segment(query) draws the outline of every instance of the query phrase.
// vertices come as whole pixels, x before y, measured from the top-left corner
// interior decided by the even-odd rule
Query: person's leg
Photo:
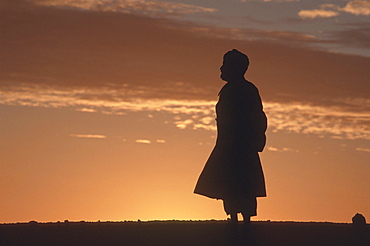
[[[250,225],[250,215],[242,212],[243,220],[245,225]]]
[[[224,210],[227,215],[230,215],[231,222],[236,224],[238,221],[237,214],[236,205],[235,201],[231,200],[223,200]]]
[[[230,213],[231,223],[235,224],[234,223],[236,224],[238,221],[237,213]]]
[[[255,197],[253,198],[249,198],[244,200],[243,203],[244,203],[243,206],[242,213],[244,224],[249,225],[250,223],[250,217],[252,216],[256,216],[257,205],[257,201]]]

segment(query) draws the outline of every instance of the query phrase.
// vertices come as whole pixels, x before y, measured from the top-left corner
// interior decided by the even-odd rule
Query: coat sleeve
[[[257,88],[253,86],[251,90],[249,90],[248,96],[249,100],[248,105],[250,105],[248,108],[249,113],[249,117],[250,125],[249,123],[250,131],[251,146],[259,152],[262,152],[265,146],[266,142],[266,137],[265,133],[267,129],[267,119],[266,115],[263,110],[263,105]]]

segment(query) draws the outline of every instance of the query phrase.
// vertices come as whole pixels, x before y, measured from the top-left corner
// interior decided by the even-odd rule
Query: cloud
[[[69,136],[73,137],[82,138],[88,138],[103,139],[107,137],[104,135],[88,134],[70,134]]]
[[[343,25],[344,28],[340,30],[336,31],[329,32],[328,34],[332,36],[335,40],[339,40],[341,41],[337,43],[342,47],[347,47],[369,49],[370,47],[370,23],[353,23],[349,24]]]
[[[150,142],[152,141],[145,139],[138,139],[134,141],[137,143],[148,144],[152,143]]]
[[[298,12],[298,14],[301,18],[305,19],[310,18],[308,19],[323,18],[328,18],[332,17],[337,16],[341,13],[339,12],[344,12],[356,15],[370,15],[370,1],[349,1],[343,8],[338,5],[332,4],[324,4],[320,5],[320,9],[306,10],[302,10]]]
[[[9,90],[0,97],[0,104],[18,106],[33,106],[51,108],[63,108],[68,107],[80,111],[87,108],[91,111],[99,113],[120,114],[125,114],[139,112],[146,112],[151,115],[157,112],[165,113],[175,119],[171,122],[179,129],[209,130],[216,131],[214,107],[217,101],[197,100],[148,99],[131,97],[126,99],[125,96],[117,97],[112,100],[108,98],[104,98],[104,95],[109,93],[118,94],[109,89],[106,91],[102,88],[98,90],[84,90],[84,95],[82,99],[80,90],[70,91],[61,91],[38,87],[28,88],[24,87],[17,91],[10,92]],[[303,134],[327,135],[339,138],[352,139],[370,139],[370,100],[366,99],[348,99],[340,104],[329,106],[318,106],[297,102],[289,102],[285,103],[264,101],[264,107],[269,119],[269,129],[274,132],[282,131]],[[103,95],[101,98],[93,95]]]
[[[80,108],[82,109],[77,109],[77,111],[83,112],[87,112],[91,113],[98,112],[94,109],[86,108]]]
[[[34,7],[30,9],[1,11],[0,17],[5,35],[0,41],[3,65],[0,71],[1,90],[21,84],[43,85],[67,88],[80,91],[81,98],[87,97],[83,90],[96,90],[95,94],[87,93],[96,98],[109,97],[112,101],[120,98],[123,92],[125,97],[158,98],[205,100],[213,100],[221,85],[218,74],[223,52],[231,48],[237,48],[246,52],[251,58],[251,68],[249,73],[254,73],[251,79],[260,80],[265,99],[276,100],[279,95],[294,95],[300,100],[307,99],[307,95],[316,95],[321,98],[336,97],[346,97],[350,94],[365,98],[366,75],[362,75],[368,70],[365,65],[369,61],[351,57],[343,57],[311,50],[307,45],[320,44],[321,40],[316,37],[294,32],[263,31],[250,29],[207,28],[188,23],[184,24],[168,20],[139,17],[134,15],[70,10],[72,9]],[[111,92],[103,95],[98,93],[101,87],[111,88]],[[347,45],[344,40],[338,38],[330,43]],[[345,89],[331,85],[332,81],[345,86]],[[369,44],[365,39],[357,39],[357,43]],[[313,77],[317,78],[315,86],[311,86]],[[324,64],[336,64],[328,66]]]
[[[254,1],[269,2],[297,2],[301,0],[239,0],[242,2],[250,2]]]
[[[189,126],[194,126],[194,121],[191,119],[185,119],[187,120],[176,121],[174,122],[177,128],[178,127],[180,129],[185,129]]]
[[[312,10],[302,10],[298,12],[298,15],[302,18],[308,18],[312,19],[320,17],[323,18],[328,18],[336,16],[340,15],[339,14],[338,12],[330,10],[316,9]]]
[[[370,153],[370,149],[368,148],[356,148],[357,151],[367,152]]]
[[[89,0],[91,1],[82,0],[34,0],[35,3],[39,5],[59,7],[69,7],[81,9],[85,10],[98,11],[108,12],[131,13],[138,13],[153,16],[167,16],[183,14],[201,13],[210,13],[218,11],[213,8],[209,8],[193,5],[186,4],[161,1],[130,0]]]
[[[286,147],[281,148],[277,148],[272,146],[267,146],[266,149],[270,151],[277,152],[294,152],[298,153],[300,151],[298,150]]]
[[[370,15],[370,1],[350,1],[350,2],[346,4],[346,6],[340,9],[341,11],[349,13],[356,15]]]
[[[369,125],[370,121],[370,111],[360,112],[347,111],[337,107],[326,107],[296,104],[281,104],[269,103],[264,105],[268,116],[270,129],[276,132],[283,131],[306,134],[327,135],[348,139],[370,139],[370,129]],[[364,103],[369,106],[369,101],[360,103]]]
[[[278,150],[279,149],[271,146],[269,146],[268,145],[267,150],[277,152]]]
[[[292,44],[295,43],[296,45],[299,43],[305,44],[309,43],[322,42],[315,37],[317,36],[297,32],[283,31],[262,30],[242,28],[225,28],[203,27],[195,27],[192,29],[194,32],[203,33],[216,38],[220,38],[225,39],[225,38],[237,40],[268,40],[280,43],[283,43],[287,41]]]
[[[29,8],[13,8],[8,11],[0,10],[0,17],[5,34],[0,41],[2,56],[0,74],[0,105],[57,108],[70,108],[83,112],[124,115],[145,111],[150,116],[162,111],[174,120],[170,122],[180,129],[215,130],[214,107],[219,89],[223,84],[219,78],[219,69],[223,53],[232,48],[237,48],[247,53],[251,59],[251,65],[246,77],[257,85],[260,90],[269,119],[271,131],[283,131],[307,134],[328,135],[352,139],[369,139],[369,104],[368,97],[370,72],[368,68],[369,58],[336,54],[316,50],[295,44],[318,42],[315,37],[289,32],[275,32],[251,30],[207,28],[188,23],[184,24],[168,20],[98,11],[78,11],[74,9],[36,7]],[[356,41],[366,43],[367,37],[363,35]],[[366,26],[357,26],[366,33]],[[252,38],[245,41],[248,32]],[[337,44],[346,44],[344,39]],[[347,37],[352,33],[341,33]],[[258,40],[267,37],[269,41]]]

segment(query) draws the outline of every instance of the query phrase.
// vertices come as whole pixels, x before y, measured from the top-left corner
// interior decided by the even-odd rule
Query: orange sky
[[[218,91],[223,84],[219,77],[222,54],[234,47],[248,54],[251,60],[251,65],[246,77],[259,88],[269,120],[268,141],[265,151],[261,155],[266,180],[268,196],[259,200],[258,216],[254,220],[283,220],[347,222],[357,212],[370,216],[369,166],[370,144],[369,70],[370,58],[332,53],[302,45],[297,37],[277,37],[274,41],[233,39],[238,34],[232,29],[201,26],[193,23],[128,14],[13,4],[1,8],[0,19],[2,25],[0,73],[0,153],[2,157],[0,179],[0,222],[78,220],[225,219],[222,202],[192,194],[197,178],[214,144],[215,138],[214,106]]]

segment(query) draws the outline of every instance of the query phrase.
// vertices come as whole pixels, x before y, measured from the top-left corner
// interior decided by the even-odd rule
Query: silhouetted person
[[[224,204],[224,209],[227,214],[231,216],[231,220],[234,224],[238,221],[237,214],[241,213],[246,224],[249,224],[251,216],[256,216],[257,204],[256,197],[265,197],[266,195],[264,176],[258,152],[262,152],[266,142],[265,132],[267,127],[267,121],[259,94],[258,90],[251,82],[247,81],[244,77],[249,65],[249,60],[247,56],[237,50],[233,49],[225,54],[223,58],[223,64],[220,69],[221,71],[221,79],[227,82],[220,91],[219,96],[219,100],[216,105],[217,123],[217,139],[216,144],[199,178],[195,188],[194,193],[217,199],[222,199]]]

